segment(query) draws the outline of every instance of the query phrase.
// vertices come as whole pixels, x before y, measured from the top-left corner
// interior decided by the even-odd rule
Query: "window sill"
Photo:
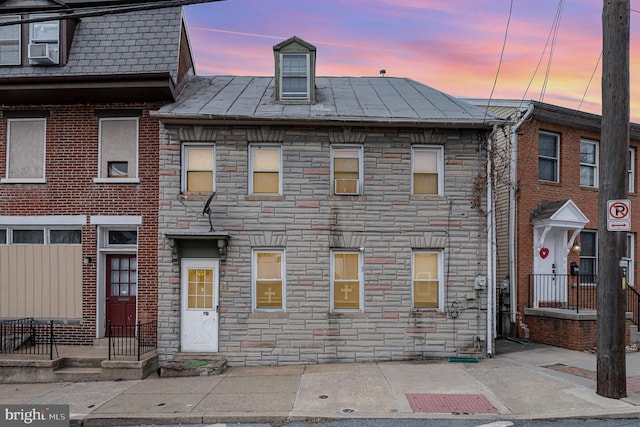
[[[369,316],[365,313],[361,312],[357,311],[359,312],[331,312],[328,314],[328,318],[331,319],[365,319]]]
[[[434,195],[436,194],[432,195],[413,195],[409,197],[410,202],[411,201],[444,201],[448,199],[444,196],[440,195]]]
[[[279,195],[246,195],[244,198],[245,201],[284,201],[286,200],[285,196]]]
[[[93,182],[95,183],[106,184],[136,184],[140,183],[140,179],[138,178],[93,178]]]
[[[437,308],[428,309],[415,309],[411,311],[410,318],[441,318],[446,317],[446,313],[445,313]]]
[[[331,195],[327,197],[327,200],[332,201],[342,201],[346,200],[351,201],[367,201],[367,197],[362,195]]]
[[[179,195],[179,199],[185,201],[207,201],[213,191],[211,192],[183,192]],[[214,197],[213,200],[217,200],[217,197]]]
[[[47,182],[46,178],[2,178],[4,179],[0,179],[0,183],[3,184],[46,184]]]
[[[255,311],[249,314],[249,319],[287,319],[289,315],[285,312],[281,311]]]

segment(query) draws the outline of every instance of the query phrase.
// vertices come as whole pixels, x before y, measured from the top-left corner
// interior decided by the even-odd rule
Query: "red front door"
[[[107,321],[111,321],[111,325],[135,325],[136,319],[137,272],[137,259],[135,255],[107,255],[106,309]]]

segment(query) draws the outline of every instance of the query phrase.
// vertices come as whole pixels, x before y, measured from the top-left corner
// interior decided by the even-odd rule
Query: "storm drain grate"
[[[406,394],[407,398],[412,408],[413,412],[436,413],[473,414],[487,413],[498,414],[498,410],[481,394]]]

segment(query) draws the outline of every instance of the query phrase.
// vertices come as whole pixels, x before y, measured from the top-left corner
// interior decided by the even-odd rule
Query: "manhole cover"
[[[470,414],[488,413],[499,414],[498,410],[481,394],[406,394],[407,398],[414,413],[416,412],[433,413],[447,413]]]
[[[344,413],[354,413],[355,411],[354,409],[350,408],[343,408],[342,411]]]

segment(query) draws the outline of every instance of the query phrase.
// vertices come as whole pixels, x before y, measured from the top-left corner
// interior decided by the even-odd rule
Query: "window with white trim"
[[[278,195],[282,194],[282,159],[281,146],[277,145],[259,144],[251,144],[249,147],[249,194],[256,195]]]
[[[253,293],[253,310],[286,310],[286,304],[285,252],[281,249],[257,249],[253,251],[253,278],[252,283]]]
[[[45,183],[46,118],[16,118],[14,119],[7,119],[7,140],[6,177],[0,182],[9,183],[13,182],[26,183]]]
[[[584,230],[580,232],[580,276],[589,276],[586,281],[594,283],[598,268],[597,263],[597,231],[592,231]]]
[[[332,192],[336,195],[361,195],[363,192],[363,146],[331,146],[331,172]]]
[[[560,139],[559,135],[547,132],[539,132],[539,151],[538,168],[539,180],[554,182],[559,182],[559,151]]]
[[[635,148],[631,147],[629,149],[628,172],[628,192],[631,193],[635,192]]]
[[[182,192],[203,192],[210,193],[215,191],[215,146],[210,144],[184,144],[182,147],[182,157],[183,161],[182,170]]]
[[[99,128],[99,158],[99,178],[94,181],[101,182],[138,182],[138,117],[124,117],[122,118],[101,118]]]
[[[438,250],[417,250],[413,252],[412,267],[412,294],[413,308],[418,309],[428,309],[430,308],[444,310],[444,291],[443,260],[442,251]]]
[[[632,286],[634,285],[635,268],[634,265],[634,245],[635,237],[633,233],[628,233],[626,236],[626,242],[625,255],[623,259],[626,263],[626,279],[628,284]]]
[[[443,147],[424,147],[414,146],[412,149],[412,178],[411,189],[413,195],[442,195],[443,179]]]
[[[586,140],[580,140],[580,185],[587,187],[598,187],[598,142]]]
[[[363,311],[363,299],[364,293],[363,286],[362,257],[361,251],[331,250],[331,307],[332,311]]]
[[[309,99],[309,87],[310,75],[309,70],[310,66],[309,62],[309,54],[280,54],[281,100],[305,100]]]
[[[60,20],[49,20],[47,21],[35,22],[29,23],[29,42],[28,51],[29,63],[32,65],[45,65],[58,64],[60,55]],[[31,15],[30,18],[42,18],[51,16],[53,15]]]
[[[21,65],[21,27],[19,23],[14,25],[0,26],[0,65]],[[6,16],[0,16],[0,22],[20,21],[20,16],[14,16],[8,15]]]
[[[80,228],[72,228],[61,226],[39,227],[35,226],[23,227],[9,227],[5,229],[0,229],[0,244],[8,244],[67,245],[82,245],[82,233]]]

